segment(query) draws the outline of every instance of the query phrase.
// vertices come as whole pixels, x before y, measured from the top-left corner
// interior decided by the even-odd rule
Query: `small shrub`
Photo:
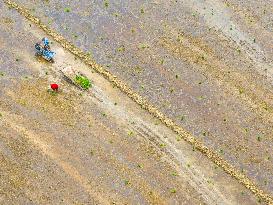
[[[257,136],[257,139],[260,143],[261,139],[261,136]]]
[[[81,75],[77,75],[75,79],[76,83],[80,85],[83,89],[87,90],[91,87],[91,83],[89,79]]]
[[[119,52],[124,52],[125,50],[125,46],[124,45],[120,46],[117,50]]]
[[[134,135],[133,131],[129,131],[128,134],[128,136],[133,136]]]
[[[144,43],[141,43],[138,47],[138,49],[144,49],[149,48],[149,45]]]
[[[142,164],[138,164],[137,167],[139,168],[143,168],[143,165]]]
[[[124,183],[126,185],[130,185],[130,181],[129,180],[125,180]]]
[[[166,147],[166,144],[162,143],[161,142],[160,147],[164,148],[162,147]]]
[[[109,3],[110,2],[106,1],[105,0],[104,5],[107,9],[109,7]]]
[[[66,12],[70,12],[72,10],[68,7],[63,10]]]
[[[176,193],[176,189],[173,188],[169,191],[172,193]]]
[[[114,13],[112,14],[116,17],[119,17],[121,15],[118,13]]]
[[[174,176],[178,176],[178,173],[176,172],[172,172],[171,175]]]

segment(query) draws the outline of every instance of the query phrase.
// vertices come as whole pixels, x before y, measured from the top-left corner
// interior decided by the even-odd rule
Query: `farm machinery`
[[[36,51],[35,55],[37,56],[41,56],[42,57],[48,61],[53,63],[54,61],[54,59],[53,58],[56,53],[50,50],[49,42],[47,38],[43,38],[42,41],[42,43],[36,43],[35,46]]]

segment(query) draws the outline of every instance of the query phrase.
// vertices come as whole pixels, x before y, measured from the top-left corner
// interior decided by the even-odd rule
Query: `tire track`
[[[236,179],[239,183],[243,184],[246,188],[253,192],[256,196],[264,201],[269,204],[273,204],[273,198],[262,190],[244,174],[242,173],[222,158],[215,152],[207,147],[199,141],[192,135],[163,114],[159,110],[138,94],[136,93],[124,83],[115,76],[101,66],[96,63],[90,59],[88,55],[68,41],[65,38],[42,23],[40,19],[32,15],[26,8],[22,7],[16,3],[9,0],[3,0],[6,5],[10,8],[13,8],[30,21],[35,24],[40,28],[48,35],[50,36],[63,47],[79,58],[85,63],[92,68],[97,72],[103,76],[117,87],[129,97],[138,104],[144,109],[164,123],[168,127],[178,134],[186,141],[192,145],[198,150],[206,156],[212,161],[220,167],[227,173]]]

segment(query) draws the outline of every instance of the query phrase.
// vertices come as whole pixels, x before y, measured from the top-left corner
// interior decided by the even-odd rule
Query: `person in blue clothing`
[[[49,40],[48,39],[44,37],[42,40],[44,49],[48,51],[49,49],[50,51]]]

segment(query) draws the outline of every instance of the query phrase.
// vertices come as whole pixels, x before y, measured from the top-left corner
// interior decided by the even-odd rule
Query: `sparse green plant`
[[[133,131],[129,131],[128,134],[128,136],[133,136],[134,135]]]
[[[171,173],[172,176],[178,176],[178,173],[174,171],[174,172]]]
[[[63,9],[65,10],[63,11],[67,12],[71,12],[71,8],[67,7]]]
[[[141,44],[137,47],[140,49],[144,49],[149,48],[149,45],[148,45],[144,43]]]
[[[162,65],[164,64],[164,59],[161,59],[159,63]]]
[[[261,141],[261,136],[257,136],[257,141],[261,142],[259,141]]]
[[[175,188],[171,188],[173,189],[170,189],[170,192],[174,194],[175,193],[177,192]]]
[[[141,10],[140,10],[143,15],[144,13],[144,9],[142,7]]]
[[[118,13],[114,13],[112,14],[116,17],[119,17],[121,15]]]
[[[160,147],[164,148],[162,147],[166,147],[166,144],[162,143],[161,142]]]
[[[89,58],[91,56],[91,52],[90,51],[86,53]]]
[[[181,141],[183,139],[179,136],[177,136],[176,139],[177,141]]]
[[[57,94],[58,93],[50,89],[48,89],[48,93],[52,96],[56,96]]]
[[[87,90],[92,86],[90,80],[86,77],[81,75],[77,75],[75,78],[76,83],[82,87],[83,89]]]
[[[117,50],[119,52],[124,52],[125,50],[125,46],[124,45],[120,46]]]
[[[143,168],[143,165],[142,164],[138,164],[137,167],[139,168]]]
[[[104,5],[107,9],[109,6],[109,2],[108,1],[104,1]]]
[[[4,72],[0,72],[0,76],[4,76],[5,75]]]
[[[242,94],[244,93],[244,89],[243,88],[239,88],[239,93]]]
[[[130,185],[131,184],[129,180],[125,180],[124,183],[126,185]]]
[[[142,73],[143,72],[143,68],[139,67],[141,66],[136,66],[134,69],[134,71],[138,73]]]

